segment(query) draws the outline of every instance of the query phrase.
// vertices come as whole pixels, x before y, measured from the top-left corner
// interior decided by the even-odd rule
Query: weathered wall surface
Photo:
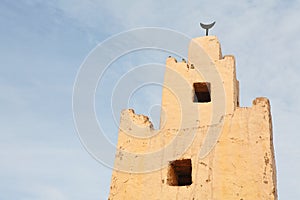
[[[220,45],[216,37],[211,36],[194,39],[191,43],[188,62],[178,62],[173,58],[167,58],[165,80],[162,98],[163,115],[161,117],[161,125],[160,130],[155,130],[147,117],[135,114],[133,110],[126,110],[122,111],[118,143],[118,149],[115,161],[115,169],[112,176],[109,200],[137,199],[165,199],[234,200],[273,200],[277,199],[276,182],[276,172],[272,138],[272,127],[269,101],[265,98],[258,98],[253,101],[252,107],[242,108],[238,106],[238,84],[235,73],[235,63],[233,55],[222,57]],[[182,159],[191,159],[192,166],[192,184],[184,186],[170,186],[170,162]],[[202,104],[193,102],[193,82],[211,82],[211,102]],[[203,148],[210,148],[205,142],[209,135],[220,131],[212,148],[205,155],[200,153]],[[212,72],[209,67],[215,67]],[[217,71],[218,77],[214,76]],[[200,49],[196,45],[201,45]],[[209,58],[204,58],[208,54]]]

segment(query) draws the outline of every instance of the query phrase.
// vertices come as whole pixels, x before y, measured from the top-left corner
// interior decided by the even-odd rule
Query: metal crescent
[[[200,23],[200,26],[204,29],[209,29],[213,27],[214,26],[216,22],[214,22],[210,24],[206,24]]]

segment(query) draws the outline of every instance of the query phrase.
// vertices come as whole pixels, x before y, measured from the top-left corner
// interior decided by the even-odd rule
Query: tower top
[[[223,58],[221,48],[220,42],[216,36],[203,36],[205,37],[200,37],[194,38],[191,40],[190,45],[188,51],[188,60],[191,62],[195,62],[195,60],[203,60],[203,55],[200,54],[202,51],[211,58],[211,60],[215,61],[220,60]]]

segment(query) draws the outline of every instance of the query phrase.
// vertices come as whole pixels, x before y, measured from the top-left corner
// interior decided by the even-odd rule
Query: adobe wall
[[[121,115],[120,126],[115,164],[115,169],[112,175],[109,200],[137,199],[197,199],[218,200],[222,199],[253,200],[277,200],[276,181],[276,172],[272,136],[272,126],[269,100],[265,98],[258,98],[253,101],[253,106],[246,108],[238,107],[239,97],[238,81],[236,77],[234,56],[222,56],[220,45],[216,37],[210,36],[192,40],[189,50],[189,58],[187,62],[178,62],[173,58],[168,58],[166,64],[166,70],[162,100],[163,113],[161,117],[161,125],[160,130],[154,130],[153,126],[148,117],[135,114],[133,110],[124,110]],[[184,186],[174,186],[171,179],[170,162],[184,159],[191,159],[192,173],[191,171],[192,184]],[[193,102],[193,83],[199,81],[211,82],[211,102],[201,104]]]

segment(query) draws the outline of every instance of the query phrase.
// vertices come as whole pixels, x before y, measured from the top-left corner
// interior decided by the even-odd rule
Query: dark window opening
[[[210,83],[206,82],[198,82],[193,84],[195,94],[194,95],[194,102],[203,103],[211,102],[210,87]]]
[[[182,160],[176,160],[169,163],[168,178],[168,185],[173,186],[184,186],[191,185],[192,183],[192,168],[191,159],[184,159]]]

